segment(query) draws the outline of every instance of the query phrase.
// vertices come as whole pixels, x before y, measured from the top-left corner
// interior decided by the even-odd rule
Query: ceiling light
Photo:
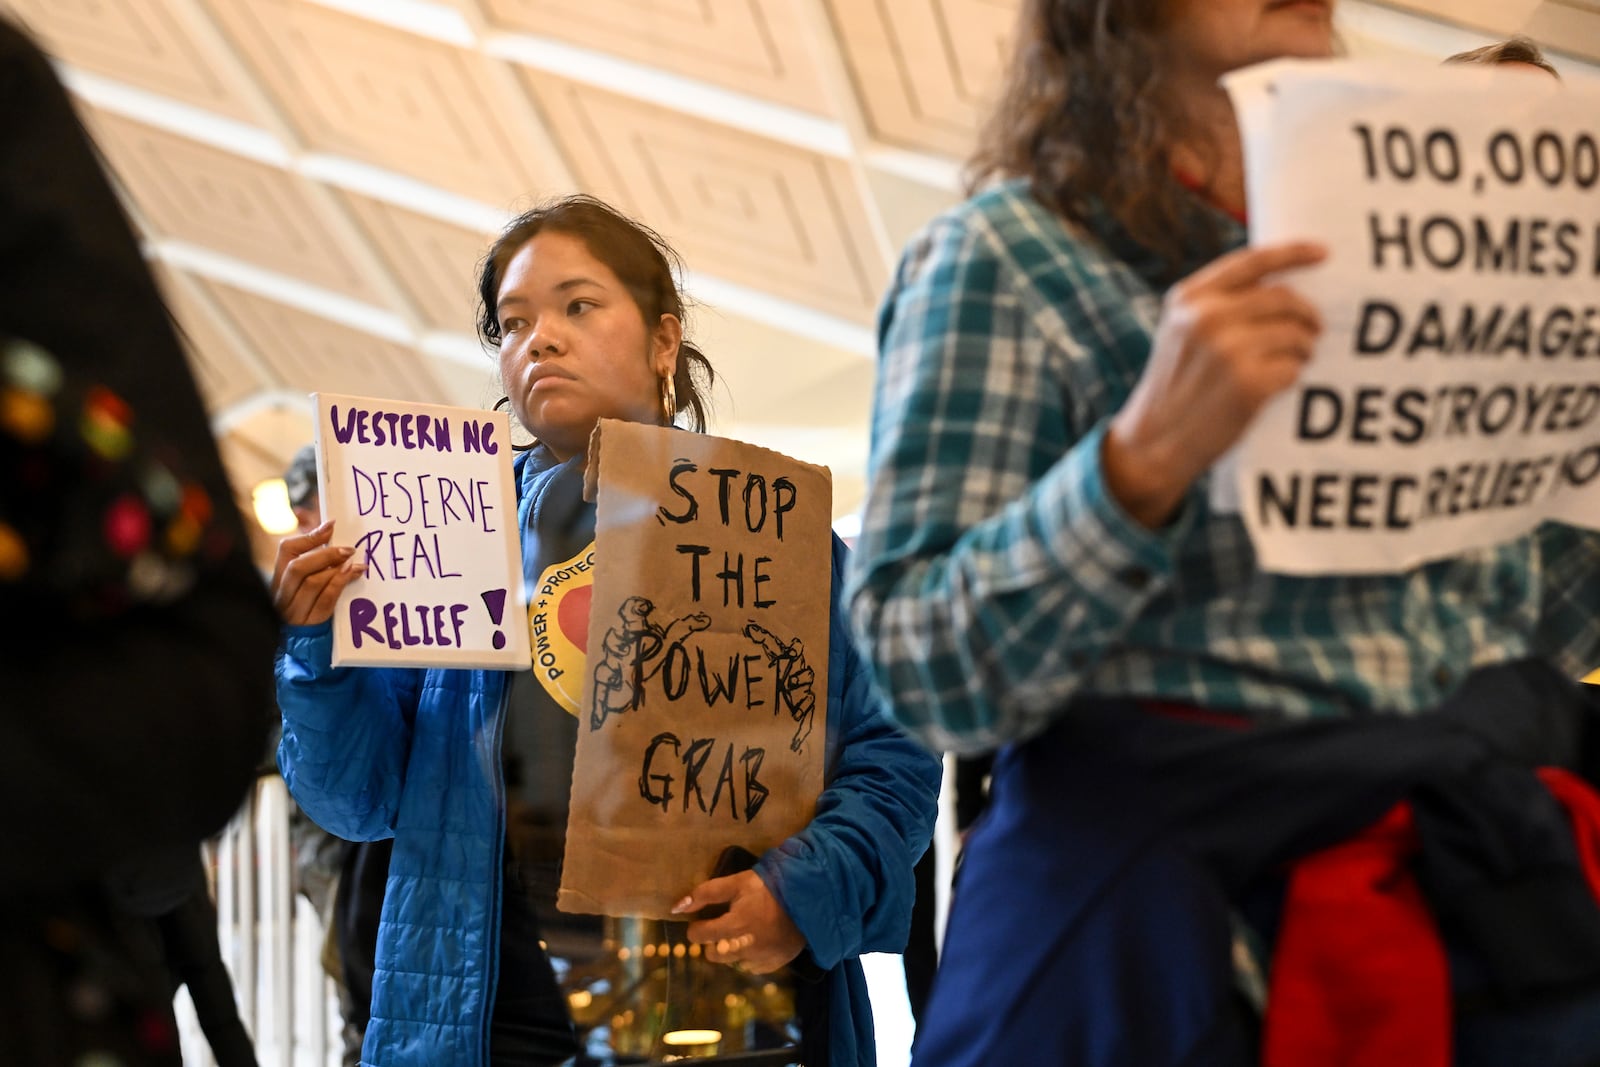
[[[253,509],[258,522],[267,533],[276,536],[282,536],[294,532],[298,527],[298,520],[290,504],[287,487],[283,478],[277,477],[263,480],[256,485],[252,492]]]

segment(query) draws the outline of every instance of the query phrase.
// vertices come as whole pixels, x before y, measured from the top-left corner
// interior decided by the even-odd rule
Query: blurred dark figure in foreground
[[[14,814],[0,833],[0,1045],[7,1063],[80,1064],[100,1054],[127,1064],[179,1062],[168,979],[128,942],[105,879],[142,858],[194,849],[236,809],[266,740],[275,622],[182,350],[126,219],[48,61],[26,37],[0,20],[0,607],[8,636],[0,665],[0,803]]]
[[[123,925],[131,948],[144,953],[149,967],[163,969],[167,975],[169,995],[175,995],[179,987],[187,988],[198,1021],[218,1067],[258,1067],[254,1047],[238,1011],[232,980],[222,958],[218,934],[218,916],[199,849],[187,846],[170,854],[142,857],[110,880],[109,887],[127,918]]]

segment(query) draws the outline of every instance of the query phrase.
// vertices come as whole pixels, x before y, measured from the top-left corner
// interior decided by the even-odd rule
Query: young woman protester
[[[285,727],[279,759],[297,802],[329,831],[353,840],[394,837],[363,1061],[383,1065],[561,1063],[579,1050],[546,947],[568,932],[552,910],[577,729],[574,708],[546,689],[535,671],[332,669],[330,617],[339,592],[360,570],[326,527],[282,543],[273,586],[287,634],[277,673]],[[658,236],[589,197],[557,201],[515,219],[492,246],[481,271],[482,336],[498,350],[500,379],[516,417],[538,442],[515,460],[525,570],[531,586],[545,568],[584,552],[594,537],[594,507],[581,498],[589,436],[601,417],[704,429],[711,372],[704,355],[684,338],[684,307],[672,266],[676,258]],[[844,549],[834,540],[834,607],[828,678],[826,784],[812,823],[741,872],[695,886],[691,905],[728,904],[726,915],[689,924],[686,937],[710,960],[765,975],[798,960],[820,975],[810,1019],[801,1017],[806,1063],[871,1064],[875,1059],[871,1013],[858,954],[901,949],[909,925],[913,865],[930,838],[940,772],[939,763],[888,722],[848,639],[838,600]]]
[[[1600,1054],[1600,917],[1563,809],[1596,811],[1595,793],[1570,773],[1594,758],[1594,705],[1571,680],[1600,660],[1600,534],[1552,524],[1513,542],[1390,576],[1295,578],[1262,573],[1239,518],[1209,509],[1208,471],[1271,399],[1296,383],[1321,330],[1318,312],[1279,277],[1327,255],[1308,243],[1245,248],[1243,160],[1234,115],[1218,78],[1251,62],[1332,55],[1334,0],[1025,0],[1005,87],[974,160],[975,194],[927,228],[907,249],[882,312],[869,493],[849,594],[860,642],[898,719],[931,744],[968,753],[999,747],[988,811],[968,836],[941,964],[915,1051],[915,1064],[1219,1065],[1272,1064],[1594,1063]]]

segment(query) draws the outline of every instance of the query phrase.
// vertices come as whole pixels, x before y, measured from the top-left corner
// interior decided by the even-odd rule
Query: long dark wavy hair
[[[1166,0],[1023,0],[1000,95],[981,132],[978,145],[965,171],[969,194],[995,178],[1026,178],[1035,196],[1073,222],[1085,224],[1098,204],[1132,238],[1174,269],[1198,252],[1220,252],[1222,230],[1210,213],[1195,210],[1193,197],[1174,176],[1171,149],[1183,140],[1193,144],[1197,133],[1165,77],[1161,33],[1164,27]]]
[[[631,219],[595,197],[579,194],[548,201],[522,214],[507,224],[482,261],[478,276],[479,311],[477,332],[485,345],[498,350],[502,339],[496,308],[501,280],[508,263],[526,243],[543,231],[566,233],[583,241],[591,255],[606,265],[625,286],[650,330],[664,313],[676,316],[684,326],[674,378],[678,409],[690,428],[700,433],[706,429],[715,374],[709,360],[688,338],[688,316],[679,280],[682,273],[681,260],[664,238],[650,228]]]

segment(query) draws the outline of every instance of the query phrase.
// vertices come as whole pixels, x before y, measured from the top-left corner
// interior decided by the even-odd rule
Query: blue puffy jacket
[[[298,804],[325,830],[351,840],[395,839],[378,943],[371,1016],[361,1059],[374,1067],[485,1065],[499,952],[503,793],[499,747],[508,676],[504,671],[332,668],[332,623],[286,628],[276,673],[283,726],[278,763]],[[827,782],[810,825],[763,856],[755,869],[803,934],[816,963],[829,970],[832,1067],[876,1063],[870,1001],[857,955],[872,951],[900,952],[906,942],[913,895],[912,868],[930,840],[940,778],[940,762],[900,733],[887,718],[851,642],[839,601],[845,550],[835,539],[828,689]]]

